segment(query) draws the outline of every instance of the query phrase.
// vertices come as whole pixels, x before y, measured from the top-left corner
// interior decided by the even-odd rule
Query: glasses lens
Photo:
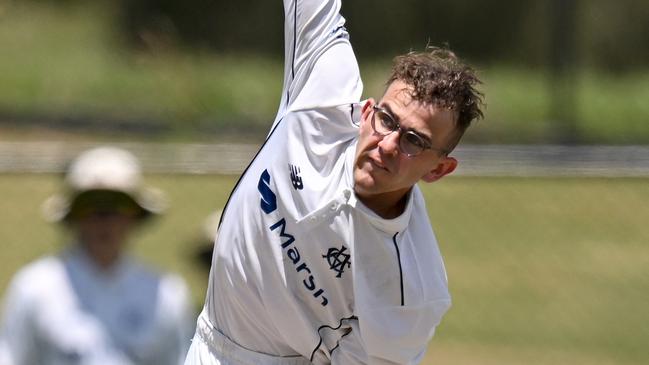
[[[419,136],[413,132],[409,131],[404,133],[400,137],[400,141],[399,141],[402,151],[411,156],[416,155],[420,153],[425,149],[427,145],[425,141]]]
[[[374,114],[374,121],[373,126],[376,132],[382,134],[388,134],[392,132],[398,128],[397,124],[392,118],[392,117],[385,112],[379,109],[375,109]]]

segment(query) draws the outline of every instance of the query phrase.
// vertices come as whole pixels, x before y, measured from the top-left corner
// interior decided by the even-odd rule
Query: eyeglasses
[[[431,142],[427,138],[420,135],[415,131],[404,129],[400,125],[388,111],[375,105],[373,106],[372,127],[374,132],[384,137],[389,135],[394,132],[399,132],[399,142],[398,144],[400,152],[404,153],[409,157],[413,157],[420,154],[425,150],[429,149],[437,151],[443,154],[447,154],[450,152],[444,149],[433,147]],[[377,123],[377,118],[379,122]]]

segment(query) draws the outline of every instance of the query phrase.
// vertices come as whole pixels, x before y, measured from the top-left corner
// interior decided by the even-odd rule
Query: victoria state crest
[[[351,268],[351,257],[347,252],[346,254],[347,248],[342,244],[341,248],[337,248],[333,247],[328,249],[326,255],[321,256],[326,259],[329,265],[329,268],[337,273],[336,277],[340,279],[346,268]]]

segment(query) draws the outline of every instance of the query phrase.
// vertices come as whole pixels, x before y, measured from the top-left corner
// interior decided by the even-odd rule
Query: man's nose
[[[384,153],[389,154],[396,155],[399,151],[399,146],[400,134],[397,129],[389,134],[384,136],[383,137],[379,144]]]

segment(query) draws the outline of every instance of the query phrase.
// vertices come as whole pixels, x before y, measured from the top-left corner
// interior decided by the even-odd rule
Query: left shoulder
[[[284,148],[290,153],[297,153],[301,155],[309,155],[311,159],[320,157],[330,160],[337,151],[339,155],[347,145],[358,136],[358,125],[354,118],[360,109],[355,103],[346,103],[341,105],[325,107],[316,107],[289,112],[281,123],[284,124],[284,129],[273,139],[274,146],[273,151]]]
[[[306,108],[288,112],[284,118],[292,123],[296,123],[301,127],[305,125],[312,125],[321,130],[324,128],[338,128],[342,131],[356,130],[359,125],[360,115],[362,106],[357,102],[348,102],[330,106],[313,106]]]

